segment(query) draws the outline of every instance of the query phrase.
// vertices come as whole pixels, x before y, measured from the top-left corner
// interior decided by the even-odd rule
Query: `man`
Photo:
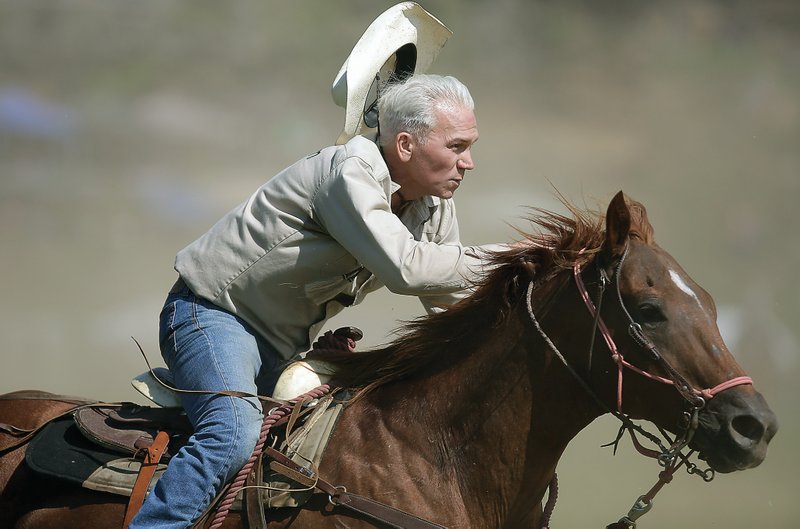
[[[481,248],[461,246],[452,197],[473,166],[472,147],[479,137],[472,98],[465,86],[453,77],[417,75],[386,87],[378,100],[380,132],[376,142],[358,134],[345,143],[313,153],[275,176],[176,257],[176,269],[181,276],[167,298],[161,317],[161,351],[179,389],[208,391],[237,391],[263,395],[272,392],[274,367],[307,348],[323,323],[343,307],[357,303],[368,293],[384,285],[395,293],[418,296],[428,311],[442,310],[465,295],[481,267]],[[199,517],[228,480],[246,463],[258,439],[262,417],[261,404],[255,399],[191,393],[181,398],[196,431],[186,446],[175,455],[130,527],[187,527]]]
[[[413,2],[403,2],[386,10],[367,28],[338,73],[332,88],[334,101],[345,108],[345,126],[335,145],[312,154],[276,175],[197,240],[177,254],[175,267],[180,277],[168,295],[160,320],[160,346],[177,388],[204,392],[233,391],[270,396],[281,364],[298,354],[306,351],[326,321],[347,306],[359,303],[366,294],[384,286],[395,293],[418,296],[428,312],[442,310],[466,295],[481,266],[483,248],[461,246],[452,197],[473,165],[471,148],[478,138],[473,99],[465,86],[453,77],[419,75],[428,69],[452,33],[439,20]],[[222,488],[248,460],[257,441],[263,416],[259,400],[207,394],[183,393],[181,401],[196,431],[187,445],[175,455],[129,527],[185,528],[199,518]],[[381,97],[371,105],[369,100],[378,88]]]

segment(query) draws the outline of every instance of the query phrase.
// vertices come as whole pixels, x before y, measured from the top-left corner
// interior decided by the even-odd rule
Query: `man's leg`
[[[183,406],[196,430],[187,443],[170,461],[166,471],[159,480],[131,524],[132,529],[151,527],[183,529],[191,525],[207,508],[226,482],[233,478],[250,457],[258,438],[262,420],[261,406],[258,400],[216,395],[200,395],[182,394]],[[230,390],[257,393],[255,381],[262,366],[257,340],[248,326],[234,316],[184,291],[169,297],[161,317],[161,349],[176,385],[180,389],[210,391]]]

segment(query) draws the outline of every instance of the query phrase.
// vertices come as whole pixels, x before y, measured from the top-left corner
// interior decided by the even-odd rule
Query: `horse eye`
[[[666,321],[666,317],[659,306],[651,302],[645,302],[638,306],[638,313],[640,322],[644,324],[654,324]]]

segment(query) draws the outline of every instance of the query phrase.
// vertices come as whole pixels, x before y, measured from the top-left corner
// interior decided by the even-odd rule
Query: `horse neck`
[[[493,495],[491,500],[501,505],[491,505],[488,499],[476,508],[493,513],[503,512],[510,519],[527,520],[543,496],[555,470],[557,462],[570,440],[598,415],[574,379],[546,347],[530,321],[522,302],[497,329],[457,339],[456,351],[441,351],[456,358],[447,368],[402,385],[384,388],[385,403],[402,402],[406,404],[387,412],[394,415],[399,424],[411,425],[419,439],[411,441],[413,445],[433,450],[431,457],[437,464],[455,469],[465,495],[485,496],[483,490],[504,491]],[[549,309],[550,318],[569,320],[575,313],[573,303],[558,301]],[[566,343],[570,341],[570,325],[565,324],[553,339]],[[492,321],[491,307],[487,307],[485,322]],[[574,355],[577,343],[569,345],[568,354]]]

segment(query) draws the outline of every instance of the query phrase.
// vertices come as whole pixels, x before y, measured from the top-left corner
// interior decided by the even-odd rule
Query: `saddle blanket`
[[[41,474],[75,483],[89,489],[121,495],[129,496],[141,465],[141,459],[125,457],[119,452],[89,441],[77,427],[72,417],[66,417],[47,424],[31,441],[26,452],[26,463],[33,470]],[[153,484],[166,468],[166,463],[160,463],[157,468]]]

